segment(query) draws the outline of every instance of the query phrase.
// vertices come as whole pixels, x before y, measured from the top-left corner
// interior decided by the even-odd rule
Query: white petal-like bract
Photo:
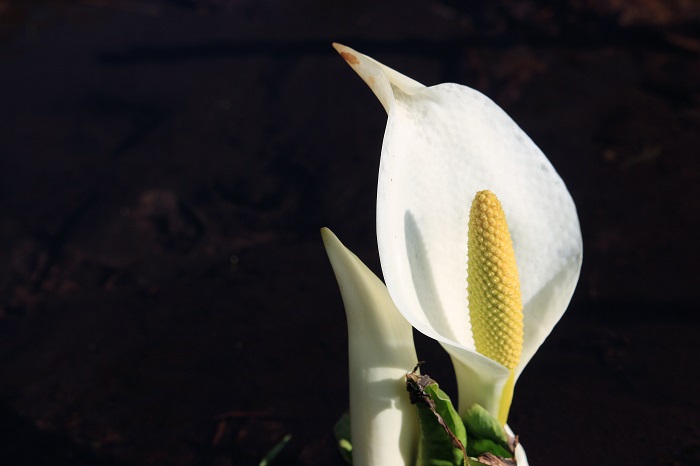
[[[470,328],[466,285],[468,216],[470,204],[477,191],[488,189],[496,194],[505,211],[516,255],[524,307],[524,338],[523,353],[515,375],[520,373],[566,310],[579,276],[582,254],[582,239],[575,205],[564,183],[543,153],[503,110],[483,94],[457,83],[427,87],[345,46],[334,44],[336,48],[375,93],[388,114],[380,165],[377,200],[377,236],[383,275],[391,297],[403,316],[418,330],[441,343],[453,358],[459,386],[459,410],[463,413],[474,401],[496,414],[508,369],[476,352]]]
[[[325,247],[338,282],[346,311],[349,348],[350,406],[353,466],[377,466],[384,465],[401,466],[414,464],[418,439],[418,428],[416,407],[411,405],[406,389],[405,375],[416,365],[417,358],[414,346],[411,326],[396,308],[384,284],[351,252],[347,249],[329,229],[323,228],[322,235]]]

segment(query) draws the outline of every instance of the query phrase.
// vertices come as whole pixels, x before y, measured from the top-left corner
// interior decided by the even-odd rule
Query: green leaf
[[[467,449],[468,455],[471,457],[479,457],[487,453],[491,453],[504,458],[512,458],[513,454],[507,449],[489,439],[477,438],[472,437]]]
[[[348,464],[352,464],[352,446],[351,441],[350,418],[349,414],[346,410],[336,423],[333,429],[334,436],[335,436],[340,453],[342,457]]]
[[[287,444],[291,440],[292,436],[291,434],[288,434],[283,437],[281,441],[276,444],[266,455],[260,462],[258,466],[269,466],[272,462]]]
[[[438,384],[436,383],[426,387],[424,391],[428,394],[435,403],[435,408],[438,414],[440,414],[447,426],[458,440],[466,447],[467,442],[467,432],[464,424],[457,411],[454,407],[449,396],[444,391],[440,389]]]
[[[510,452],[507,435],[504,428],[500,424],[497,419],[493,416],[485,409],[477,404],[473,404],[467,411],[463,420],[465,426],[470,438],[477,438],[490,440]],[[492,451],[493,454],[499,454],[496,452]],[[513,457],[510,453],[508,457]]]
[[[415,367],[414,371],[406,375],[407,387],[412,404],[416,404],[418,410],[420,430],[421,435],[418,452],[418,466],[464,466],[468,465],[465,446],[467,441],[466,430],[448,395],[441,390],[436,382],[426,375],[421,376],[416,373],[419,366]]]

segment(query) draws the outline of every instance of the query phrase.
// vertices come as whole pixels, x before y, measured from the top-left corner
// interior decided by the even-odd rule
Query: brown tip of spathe
[[[359,59],[354,55],[348,52],[340,52],[341,57],[349,64],[352,65],[358,65],[359,63]]]
[[[341,56],[348,64],[353,65],[359,65],[360,62],[357,56],[352,53],[349,48],[341,44],[335,42],[331,44]]]

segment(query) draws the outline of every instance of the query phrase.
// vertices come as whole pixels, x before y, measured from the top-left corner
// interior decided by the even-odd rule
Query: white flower
[[[383,274],[391,299],[384,295],[382,283],[327,231],[323,237],[343,294],[349,325],[351,364],[351,424],[353,428],[353,455],[363,455],[359,465],[394,465],[413,464],[401,442],[386,437],[395,434],[375,428],[375,417],[386,415],[387,425],[400,426],[406,418],[405,394],[396,392],[396,398],[389,398],[391,390],[379,391],[377,399],[367,390],[361,404],[378,403],[359,415],[354,415],[359,394],[375,380],[398,381],[415,356],[410,331],[402,330],[396,309],[415,329],[440,342],[452,358],[458,381],[460,415],[477,402],[496,416],[510,369],[476,352],[470,325],[467,290],[467,235],[470,203],[477,191],[488,189],[497,195],[506,214],[520,278],[524,320],[524,341],[520,361],[513,371],[516,379],[565,311],[579,277],[582,254],[582,239],[575,206],[564,184],[548,160],[522,130],[495,103],[476,91],[453,83],[427,87],[345,46],[334,44],[338,51],[370,87],[389,115],[380,164],[377,200],[377,237]],[[379,460],[374,447],[389,448],[394,459]],[[521,446],[516,451],[519,465],[528,464]],[[362,316],[366,324],[351,323],[351,316]],[[362,452],[358,440],[370,447],[371,453]],[[373,368],[380,368],[378,377],[370,377]],[[341,256],[353,257],[339,266]],[[369,425],[371,433],[363,431]]]
[[[498,196],[507,217],[519,271],[524,315],[524,343],[520,362],[515,371],[516,379],[567,308],[579,275],[582,256],[582,239],[575,205],[564,183],[542,152],[502,109],[482,94],[465,86],[450,83],[427,87],[345,46],[333,44],[338,51],[375,93],[388,114],[380,164],[377,200],[377,237],[382,270],[389,293],[400,312],[416,329],[441,343],[451,356],[458,379],[460,415],[472,404],[477,402],[496,415],[503,386],[509,374],[508,369],[478,353],[475,349],[470,326],[466,285],[468,207],[477,191],[488,189]]]

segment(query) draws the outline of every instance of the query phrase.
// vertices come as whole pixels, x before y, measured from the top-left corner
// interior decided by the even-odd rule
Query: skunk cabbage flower
[[[401,466],[414,464],[418,440],[418,426],[416,409],[411,404],[405,388],[405,375],[417,362],[411,327],[396,308],[383,283],[352,253],[346,248],[330,230],[323,228],[322,235],[325,247],[338,282],[346,311],[349,347],[350,409],[353,466]]]
[[[461,416],[474,403],[480,404],[494,415],[498,415],[506,381],[511,386],[565,311],[579,276],[582,254],[582,238],[575,206],[562,180],[542,152],[502,109],[479,92],[456,83],[427,87],[345,46],[334,44],[335,48],[373,91],[388,114],[380,164],[377,199],[377,237],[382,270],[389,294],[401,314],[416,329],[439,342],[450,354],[457,376]],[[478,352],[474,341],[467,290],[468,229],[470,204],[476,193],[487,189],[498,196],[507,220],[519,274],[523,321],[522,351],[516,364],[510,368]]]

